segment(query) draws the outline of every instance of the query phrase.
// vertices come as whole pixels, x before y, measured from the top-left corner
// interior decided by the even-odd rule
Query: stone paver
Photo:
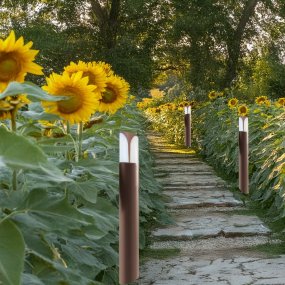
[[[170,191],[166,194],[171,198],[171,201],[165,204],[169,207],[174,208],[190,208],[211,206],[215,205],[216,206],[234,206],[243,205],[242,201],[236,200],[233,196],[231,192],[224,190],[206,189],[201,190],[185,191],[182,190],[178,191]]]
[[[267,235],[270,234],[270,230],[261,223],[259,218],[252,216],[234,215],[230,215],[219,213],[215,214],[211,213],[212,214],[207,216],[201,217],[188,217],[183,215],[181,216],[175,217],[176,225],[171,226],[164,228],[157,229],[152,232],[153,237],[170,240],[183,240],[197,238],[207,238],[221,235],[226,237],[235,236]]]
[[[230,258],[219,258],[215,259],[209,258],[197,258],[189,256],[177,257],[164,260],[154,260],[150,261],[140,269],[143,277],[147,265],[147,276],[138,284],[145,285],[153,284],[174,285],[186,284],[189,285],[196,285],[209,284],[214,285],[218,284],[237,285],[247,284],[258,285],[271,285],[269,284],[281,285],[285,285],[285,255],[275,258],[257,257],[240,256],[233,256]]]
[[[163,138],[155,134],[150,134],[149,138],[155,158],[154,168],[157,179],[163,187],[163,192],[167,197],[166,205],[175,223],[155,229],[151,232],[152,241],[150,248],[154,250],[180,249],[179,254],[165,259],[148,259],[141,267],[139,285],[220,285],[224,284],[229,285],[285,285],[285,256],[280,256],[276,258],[270,258],[264,254],[252,250],[252,246],[279,243],[279,239],[273,240],[270,231],[257,216],[240,214],[239,210],[244,209],[243,202],[235,198],[228,188],[226,182],[216,175],[211,167],[190,152],[182,153],[171,144],[166,144]]]

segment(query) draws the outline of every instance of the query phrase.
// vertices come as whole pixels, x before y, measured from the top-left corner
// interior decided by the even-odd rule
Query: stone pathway
[[[148,259],[140,268],[140,278],[138,285],[201,285],[212,284],[241,285],[245,284],[264,285],[285,285],[285,256],[269,257],[263,253],[255,251],[249,248],[258,245],[279,242],[272,239],[270,230],[265,226],[257,216],[244,215],[241,211],[245,209],[242,202],[234,197],[227,187],[226,183],[214,173],[212,168],[192,154],[179,153],[174,146],[166,143],[159,135],[150,134],[149,138],[156,161],[155,170],[157,178],[162,184],[164,188],[164,193],[168,198],[166,204],[176,224],[153,230],[151,249],[180,249],[179,254],[163,259]]]

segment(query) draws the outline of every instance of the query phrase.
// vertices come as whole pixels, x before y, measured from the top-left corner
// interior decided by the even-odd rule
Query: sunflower
[[[24,45],[24,41],[23,36],[16,40],[14,31],[11,31],[10,35],[4,40],[0,39],[0,89],[2,90],[6,88],[9,82],[14,81],[23,82],[25,77],[27,73],[30,73],[38,75],[42,75],[42,68],[37,64],[33,62],[38,52],[39,51],[30,49],[34,43],[30,42]]]
[[[83,73],[83,77],[87,76],[89,79],[89,84],[98,86],[97,87],[97,91],[99,92],[103,92],[105,90],[107,77],[106,73],[102,67],[94,62],[92,64],[91,62],[87,63],[83,62],[84,61],[79,61],[77,64],[73,62],[69,63],[71,64],[65,67],[65,71],[70,74],[77,73],[75,72],[82,71]]]
[[[271,104],[270,100],[266,99],[268,100],[265,100],[264,104],[268,107],[272,106],[271,105]]]
[[[166,92],[159,90],[161,89],[155,88],[153,89],[151,89],[150,92],[150,96],[153,98],[158,100],[163,98],[165,93]]]
[[[5,119],[10,119],[11,117],[11,113],[14,109],[18,109],[31,102],[26,98],[26,95],[19,95],[17,96],[9,96],[1,100],[0,101],[0,120]]]
[[[55,114],[61,116],[65,120],[70,122],[71,124],[89,120],[91,114],[95,112],[98,108],[100,98],[100,93],[96,92],[96,86],[88,84],[88,77],[83,77],[83,71],[77,72],[70,75],[66,71],[61,75],[54,73],[47,79],[47,85],[42,87],[46,91],[55,96],[65,96],[70,97],[70,99],[53,102],[42,102],[43,106],[46,112]]]
[[[9,100],[4,99],[2,100],[0,100],[0,120],[4,120],[9,118],[11,117],[10,115],[10,111],[13,110],[14,107],[7,101]]]
[[[266,103],[266,100],[268,100],[267,96],[260,96],[255,99],[256,104],[261,105]]]
[[[114,113],[125,104],[127,99],[129,88],[129,84],[122,78],[118,76],[112,75],[114,76],[109,76],[106,83],[107,85],[104,92],[102,93],[102,97],[100,100],[99,108],[99,112],[106,112],[112,114]]]
[[[249,111],[248,107],[244,104],[243,105],[239,105],[238,108],[238,115],[241,116],[247,116],[249,112]]]
[[[209,99],[212,100],[216,99],[217,97],[217,93],[215,91],[211,91],[208,95]]]
[[[231,98],[228,102],[228,106],[232,109],[237,107],[238,101],[238,99],[236,98]]]
[[[92,64],[97,65],[103,68],[103,69],[107,75],[107,76],[111,76],[114,75],[114,71],[112,69],[111,65],[107,63],[101,61],[97,62],[93,61],[95,62],[92,62]]]
[[[277,102],[278,106],[279,106],[282,107],[280,106],[284,107],[285,105],[285,97],[280,97],[282,98],[279,98]]]
[[[156,107],[158,108],[155,108],[155,113],[160,113],[162,109],[160,107]]]

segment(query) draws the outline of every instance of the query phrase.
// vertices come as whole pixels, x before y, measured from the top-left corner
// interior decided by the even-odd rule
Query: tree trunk
[[[120,8],[120,4],[121,0],[112,0],[110,8],[108,8],[106,4],[106,6],[102,6],[98,1],[99,0],[90,0],[92,12],[96,19],[99,25],[102,43],[106,49],[110,50],[116,46],[117,35],[119,24]]]
[[[227,67],[224,82],[224,88],[230,87],[232,83],[232,81],[236,78],[237,74],[238,61],[240,56],[241,46],[242,40],[245,30],[247,24],[250,20],[250,18],[254,15],[255,9],[256,6],[259,0],[248,0],[245,5],[243,11],[243,12],[237,27],[235,31],[234,29],[233,35],[228,41],[227,45],[228,51]]]

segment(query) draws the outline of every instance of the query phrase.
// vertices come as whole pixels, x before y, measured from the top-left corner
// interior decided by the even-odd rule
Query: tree
[[[100,1],[96,0],[47,1],[41,0],[15,0],[12,4],[8,1],[3,4],[7,9],[3,12],[8,20],[2,22],[5,31],[13,28],[20,34],[26,35],[28,39],[34,41],[35,47],[41,50],[41,61],[47,70],[51,70],[53,64],[56,71],[61,70],[69,60],[102,60],[111,64],[117,73],[126,78],[131,84],[132,88],[136,91],[142,88],[148,88],[151,83],[155,66],[154,57],[154,49],[161,36],[168,15],[166,11],[168,6],[163,5],[168,1],[151,0],[147,1],[139,0],[114,0],[110,1],[104,0]],[[8,19],[16,19],[11,21]]]
[[[251,18],[254,14],[255,8],[259,1],[257,0],[248,0],[244,6],[243,11],[237,26],[236,29],[232,29],[227,40],[227,50],[228,54],[226,68],[226,72],[223,87],[230,87],[232,81],[236,78],[238,61],[240,57],[241,50],[241,46],[245,31],[247,25]]]

